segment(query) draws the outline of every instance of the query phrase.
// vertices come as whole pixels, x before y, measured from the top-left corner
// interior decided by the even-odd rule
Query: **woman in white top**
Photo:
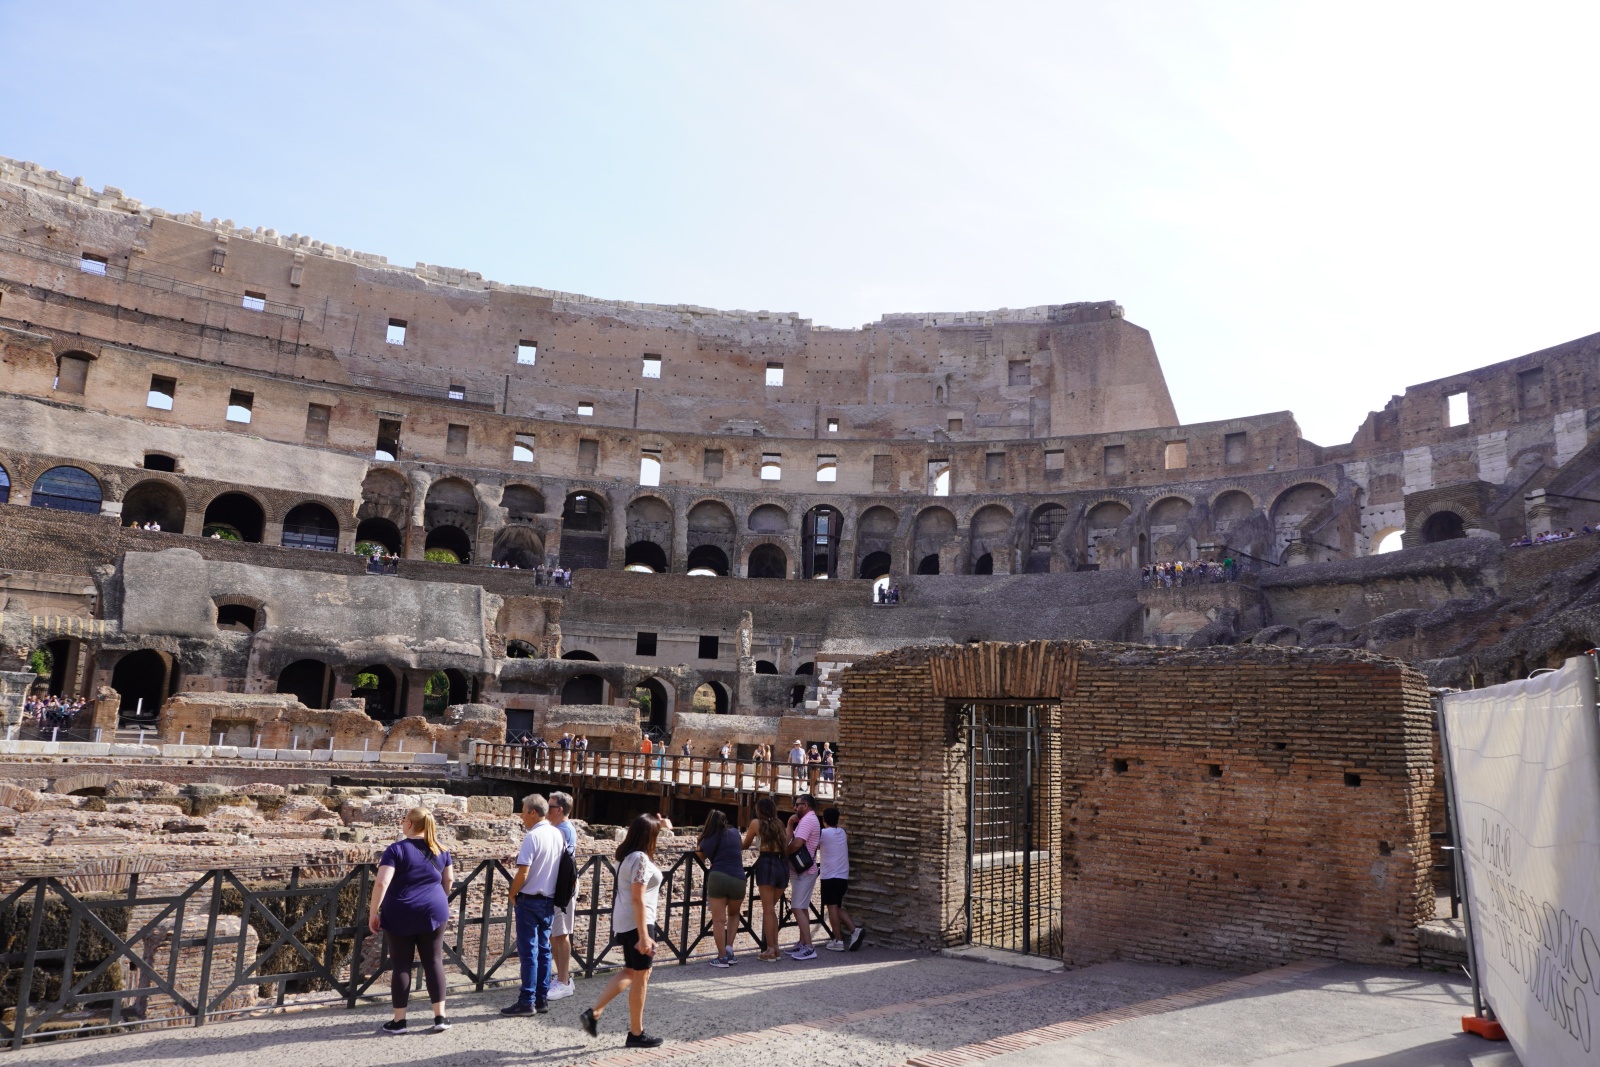
[[[663,1038],[646,1035],[641,1028],[648,981],[659,931],[655,925],[659,892],[664,876],[654,861],[662,820],[655,814],[641,814],[634,819],[614,856],[619,863],[612,912],[613,943],[623,948],[623,967],[615,973],[593,1007],[580,1014],[580,1026],[590,1037],[598,1036],[598,1021],[607,1004],[624,991],[628,991],[630,1024],[626,1048],[652,1048],[663,1044]]]

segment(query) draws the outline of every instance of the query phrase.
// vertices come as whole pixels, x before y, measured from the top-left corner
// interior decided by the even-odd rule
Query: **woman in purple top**
[[[444,929],[450,915],[448,896],[453,880],[451,856],[440,847],[433,813],[420,806],[412,808],[401,820],[403,839],[387,847],[380,861],[369,906],[369,930],[375,935],[381,931],[388,936],[392,974],[391,989],[393,1016],[378,1032],[396,1037],[407,1033],[406,1015],[414,955],[421,956],[425,981],[435,1018],[430,1032],[446,1031],[451,1025],[445,1015],[445,978],[443,960]]]

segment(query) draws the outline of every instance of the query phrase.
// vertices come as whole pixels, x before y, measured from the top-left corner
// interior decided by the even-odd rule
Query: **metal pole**
[[[1475,1017],[1493,1017],[1492,1009],[1486,1009],[1481,990],[1479,967],[1476,953],[1473,912],[1470,899],[1470,887],[1465,879],[1465,826],[1460,815],[1458,794],[1453,775],[1453,767],[1442,697],[1436,703],[1436,715],[1440,738],[1448,808],[1456,831],[1453,854],[1454,872],[1461,889],[1461,909],[1466,933],[1468,969]]]
[[[968,709],[968,729],[967,762],[968,780],[967,789],[966,892],[965,906],[967,923],[965,939],[967,944],[971,944],[973,939],[973,867],[975,855],[975,843],[973,839],[976,819],[976,762],[975,758],[978,704],[969,704]]]

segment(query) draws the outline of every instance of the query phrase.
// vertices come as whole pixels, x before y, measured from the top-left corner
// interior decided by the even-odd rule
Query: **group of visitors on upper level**
[[[1166,588],[1234,581],[1239,577],[1240,569],[1236,561],[1230,556],[1220,561],[1182,561],[1146,564],[1141,568],[1141,582],[1144,587]]]
[[[557,566],[548,566],[542,563],[531,568],[535,586],[547,586],[569,588],[571,584],[572,572],[571,568],[564,568]],[[503,562],[491,562],[490,568],[520,571],[525,569],[513,563]]]
[[[900,603],[900,591],[897,585],[886,585],[876,587],[874,593],[874,603],[881,605],[896,605]]]
[[[1570,527],[1563,531],[1552,531],[1537,535],[1526,535],[1510,542],[1508,547],[1524,547],[1567,540],[1578,536],[1579,532]],[[1597,532],[1596,528],[1586,524],[1581,529],[1581,535],[1591,535]]]

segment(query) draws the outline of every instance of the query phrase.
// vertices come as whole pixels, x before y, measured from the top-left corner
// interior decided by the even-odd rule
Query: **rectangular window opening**
[[[828,418],[826,422],[826,432],[833,433],[839,432],[840,426],[840,420],[837,418]]]
[[[1103,474],[1109,478],[1113,478],[1125,476],[1127,472],[1126,446],[1122,445],[1104,446],[1103,455]]]
[[[392,318],[388,320],[386,335],[386,342],[395,345],[404,345],[406,341],[407,321]]]
[[[784,365],[780,362],[768,362],[766,366],[765,385],[769,387],[781,387],[784,383]]]
[[[653,657],[657,655],[657,634],[652,632],[636,632],[636,655]]]
[[[1247,462],[1247,435],[1244,431],[1224,435],[1224,464],[1241,464]]]
[[[453,384],[448,386],[447,391],[447,398],[453,401],[464,400],[466,395],[466,387]]]
[[[948,459],[933,459],[928,461],[927,467],[928,493],[933,496],[946,497],[951,495],[951,467]]]
[[[325,443],[328,439],[331,416],[331,409],[328,405],[314,404],[309,404],[308,408],[305,434],[308,441],[316,443]]]
[[[663,358],[659,355],[648,354],[643,357],[642,366],[642,377],[647,378],[660,379]]]
[[[878,490],[888,490],[892,488],[893,478],[893,456],[888,454],[873,455],[873,489]]]
[[[518,341],[516,352],[516,364],[532,366],[537,363],[538,347],[535,342],[527,340]]]
[[[703,457],[703,477],[708,480],[717,480],[723,476],[724,466],[724,452],[720,449],[705,449]]]
[[[1164,465],[1167,470],[1187,468],[1187,441],[1167,442],[1164,452]]]
[[[230,393],[226,415],[226,421],[248,424],[252,421],[253,411],[253,393],[233,389]]]
[[[469,429],[466,425],[450,424],[447,429],[446,453],[450,455],[463,456],[467,454]]]
[[[952,417],[947,419],[947,433],[959,433],[963,431],[964,421],[963,417]]]
[[[1464,391],[1447,396],[1447,425],[1451,427],[1466,425],[1469,421],[1469,394]]]
[[[176,387],[176,382],[174,378],[159,376],[152,376],[147,398],[147,407],[160,410],[172,411],[173,407]]]
[[[266,294],[259,292],[246,291],[242,299],[242,307],[248,310],[259,311],[264,311],[266,306]]]
[[[1044,453],[1044,473],[1046,481],[1061,481],[1064,477],[1065,466],[1064,457],[1064,450],[1058,449],[1047,449]]]
[[[657,449],[645,449],[641,451],[639,482],[640,486],[659,486],[661,479],[661,451]]]
[[[1525,408],[1539,407],[1546,403],[1545,375],[1543,368],[1534,368],[1520,372],[1517,377],[1520,405]]]
[[[718,658],[719,652],[719,637],[715,635],[700,635],[698,641],[698,658],[714,660]]]
[[[985,479],[990,482],[999,482],[1004,480],[1005,474],[1005,453],[987,453],[985,457]]]
[[[83,253],[80,260],[80,268],[81,272],[103,276],[107,275],[108,261],[106,257],[90,253]]]
[[[380,419],[374,458],[383,461],[397,461],[400,457],[400,442],[401,422],[396,419]]]
[[[581,417],[592,417],[594,413],[594,404],[588,401],[578,402],[577,409],[577,415]]]
[[[1030,362],[1026,360],[1013,360],[1008,362],[1008,386],[1026,386],[1030,384],[1031,375]]]
[[[512,462],[533,462],[535,454],[535,434],[518,433],[514,435]]]
[[[598,463],[599,441],[589,439],[581,439],[579,443],[578,456],[578,468],[580,473],[587,474],[595,473]]]
[[[817,459],[816,482],[837,482],[837,456],[818,454]]]
[[[760,475],[761,480],[775,481],[781,479],[781,454],[775,453],[763,453],[761,458]]]
[[[89,360],[86,356],[72,355],[62,355],[58,361],[58,372],[54,387],[57,392],[76,394],[82,395],[85,391]]]

